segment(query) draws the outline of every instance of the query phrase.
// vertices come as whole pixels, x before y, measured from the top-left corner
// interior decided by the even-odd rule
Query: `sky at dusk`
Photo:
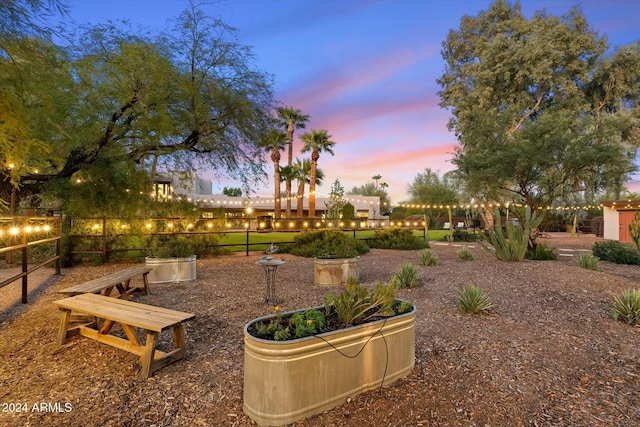
[[[276,100],[283,106],[292,106],[311,116],[306,129],[296,131],[293,156],[304,157],[298,152],[302,144],[297,137],[307,129],[326,129],[336,143],[333,156],[322,152],[318,164],[326,176],[324,183],[318,190],[320,196],[326,195],[336,178],[346,190],[371,182],[374,175],[381,175],[393,203],[408,200],[407,187],[427,167],[442,174],[454,168],[450,161],[456,142],[455,135],[447,130],[449,112],[439,107],[439,86],[436,81],[444,72],[444,62],[440,53],[442,43],[450,29],[458,29],[463,15],[474,16],[491,5],[489,0],[226,0],[204,6],[205,11],[237,29],[237,36],[241,43],[251,46],[257,58],[256,67],[274,76]],[[153,29],[162,29],[168,19],[176,17],[187,6],[184,0],[69,0],[71,17],[77,24],[96,23],[122,19]],[[610,49],[640,40],[640,0],[583,0],[578,3],[591,28],[609,39]],[[544,9],[557,16],[567,13],[578,2],[570,0],[522,0],[522,13],[530,19],[536,10]],[[261,184],[256,186],[254,195],[271,196],[273,187],[270,162],[266,168],[269,177]],[[223,186],[240,186],[236,182],[204,175],[213,180],[214,193],[221,193]],[[627,186],[634,191],[640,191],[640,181]]]

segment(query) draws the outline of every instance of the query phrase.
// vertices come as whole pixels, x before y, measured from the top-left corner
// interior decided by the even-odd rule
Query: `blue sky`
[[[437,79],[445,68],[440,52],[441,45],[450,29],[457,29],[463,15],[475,16],[493,2],[489,0],[224,0],[203,6],[209,15],[218,16],[237,29],[237,36],[242,43],[253,47],[259,68],[275,77],[275,98],[284,106],[292,106],[311,116],[307,129],[326,129],[336,142],[335,155],[321,154],[318,165],[326,174],[325,182],[318,190],[321,195],[328,193],[334,180],[338,179],[346,190],[371,182],[374,175],[381,175],[394,204],[406,200],[406,189],[418,174],[429,168],[442,174],[454,168],[449,161],[456,142],[455,137],[446,127],[449,113],[439,107]],[[167,19],[176,17],[187,5],[184,0],[69,0],[71,17],[77,24],[94,23],[123,19],[153,29],[163,28]],[[640,40],[640,0],[583,0],[578,3],[592,29],[607,37],[611,48]],[[522,0],[523,14],[529,19],[536,10],[545,9],[553,15],[565,14],[577,2],[569,0]],[[271,196],[272,182],[271,177],[255,188],[255,195]],[[225,186],[240,186],[232,181],[205,175],[213,180],[215,194]],[[304,157],[297,152],[302,145],[296,137],[293,156]],[[632,191],[640,191],[640,182],[627,184]]]

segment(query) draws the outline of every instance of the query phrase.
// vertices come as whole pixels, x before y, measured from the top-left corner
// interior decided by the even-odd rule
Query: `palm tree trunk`
[[[276,221],[281,218],[281,210],[280,189],[280,176],[279,169],[280,171],[279,162],[274,162],[274,195],[275,217]]]
[[[303,206],[304,194],[304,190],[305,182],[301,180],[298,186],[297,203],[297,217],[300,218],[303,216]]]
[[[293,121],[289,121],[287,129],[288,149],[288,166],[291,167],[293,160],[293,143],[294,125]],[[292,186],[290,177],[287,177],[286,180],[286,217],[291,219],[291,190]]]
[[[309,212],[308,216],[311,218],[315,218],[315,186],[316,176],[317,160],[314,160],[314,156],[312,154],[311,168],[310,172],[309,195]]]

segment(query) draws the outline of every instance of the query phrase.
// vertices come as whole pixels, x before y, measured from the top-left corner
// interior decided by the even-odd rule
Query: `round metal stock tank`
[[[148,276],[148,283],[155,283],[178,282],[195,280],[196,276],[196,255],[188,257],[165,258],[145,257],[145,266],[152,268]]]
[[[357,266],[358,258],[340,258],[332,259],[314,258],[314,283],[319,286],[333,286],[347,283],[346,282],[349,277],[354,277],[358,278]]]

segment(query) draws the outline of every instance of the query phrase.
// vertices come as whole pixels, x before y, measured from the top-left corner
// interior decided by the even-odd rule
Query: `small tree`
[[[344,189],[337,178],[332,185],[330,194],[329,201],[325,202],[326,210],[326,218],[329,224],[335,227],[337,226],[341,217],[343,207],[345,206],[346,202],[343,198],[344,193]]]
[[[634,218],[634,219],[630,225],[628,226],[630,235],[633,241],[636,246],[636,248],[640,249],[640,212],[636,211]]]

